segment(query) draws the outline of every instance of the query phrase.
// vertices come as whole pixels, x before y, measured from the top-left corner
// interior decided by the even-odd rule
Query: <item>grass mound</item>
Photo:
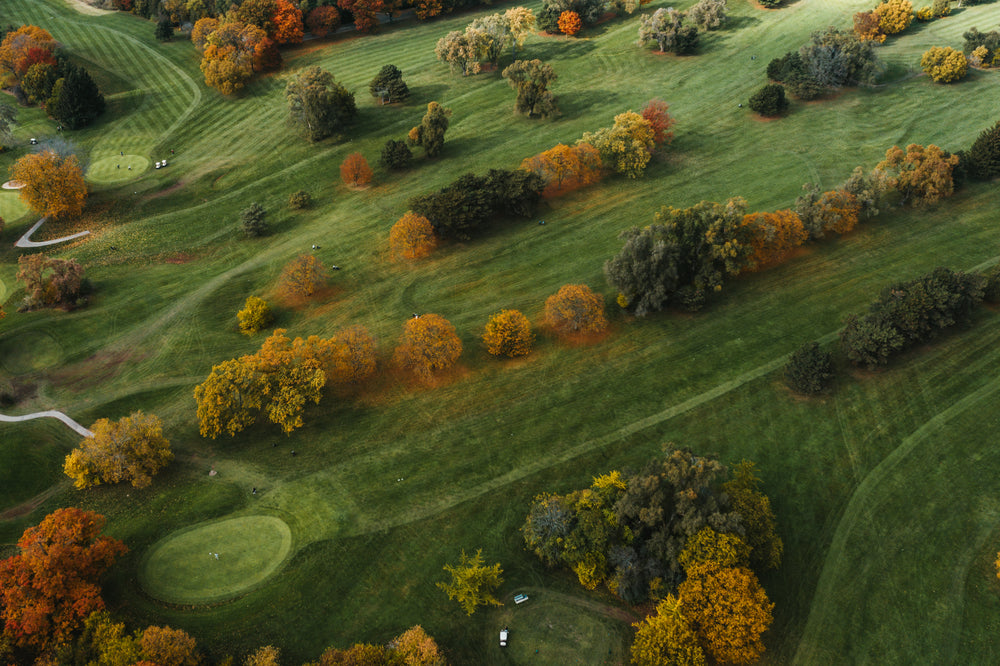
[[[2,218],[8,223],[12,222],[24,216],[30,211],[21,199],[17,191],[12,191],[5,190],[0,192],[0,218]]]
[[[115,156],[98,159],[91,164],[85,177],[88,181],[101,184],[114,184],[126,182],[137,178],[150,168],[150,160],[142,156],[131,154],[127,154],[123,156]]]
[[[258,585],[277,571],[284,562],[291,549],[292,541],[291,531],[283,520],[270,516],[245,516],[203,524],[169,535],[152,548],[142,567],[140,574],[143,586],[149,594],[163,601],[180,604],[201,604],[221,601],[235,597]]]

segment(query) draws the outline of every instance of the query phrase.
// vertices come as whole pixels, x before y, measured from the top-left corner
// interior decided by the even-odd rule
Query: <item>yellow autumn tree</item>
[[[393,225],[390,231],[390,248],[393,258],[413,260],[428,256],[438,244],[432,223],[427,218],[409,211]]]
[[[643,621],[632,625],[637,630],[631,649],[631,662],[637,666],[705,666],[706,662],[703,652],[694,633],[683,615],[681,602],[672,595],[668,595],[657,605],[655,614],[647,616]]]
[[[280,280],[280,290],[288,297],[308,297],[326,286],[328,274],[319,258],[310,254],[302,254],[295,258],[284,267]]]
[[[545,305],[545,321],[555,332],[562,334],[573,334],[577,333],[590,334],[602,333],[607,327],[603,300],[586,285],[564,285],[558,292],[547,299]]]
[[[87,199],[87,189],[79,162],[74,154],[65,158],[51,150],[46,150],[40,153],[27,154],[18,160],[10,169],[10,178],[25,184],[18,192],[23,201],[38,214],[55,218],[78,216],[82,211]]]
[[[285,335],[285,329],[277,329],[265,341],[257,353],[226,361],[213,367],[208,378],[195,388],[194,394],[197,404],[197,412],[202,436],[214,438],[223,433],[232,436],[257,422],[262,416],[278,425],[286,435],[303,425],[303,413],[307,402],[319,403],[327,380],[323,367],[324,345],[317,340],[305,341],[297,337],[294,342]]]
[[[486,565],[480,548],[473,557],[468,556],[463,549],[458,566],[446,564],[443,569],[451,574],[451,580],[447,582],[440,582],[436,585],[447,593],[449,600],[456,599],[470,617],[479,605],[489,605],[500,606],[504,605],[494,596],[495,589],[503,582],[501,565],[497,563],[492,565]]]
[[[963,79],[968,71],[968,62],[963,53],[949,47],[933,47],[922,55],[921,62],[922,69],[933,81],[941,83],[949,83]]]
[[[394,354],[393,359],[398,366],[420,377],[429,378],[433,373],[451,368],[462,354],[462,344],[454,327],[449,321],[437,314],[425,314],[407,320],[404,330]]]
[[[787,257],[790,252],[807,240],[808,233],[798,215],[793,211],[785,209],[773,212],[758,212],[744,216],[742,224],[751,229],[750,243],[752,250],[746,264],[750,270],[757,270],[763,266],[779,263]]]
[[[446,661],[439,647],[431,636],[419,625],[415,625],[391,641],[390,646],[396,655],[400,657],[404,666],[445,666]]]
[[[844,190],[833,190],[824,193],[817,202],[817,217],[823,231],[832,231],[842,235],[851,231],[858,224],[861,206],[855,195]]]
[[[875,8],[874,12],[879,18],[879,27],[884,34],[896,34],[906,29],[911,23],[914,17],[912,1],[908,0],[886,0]]]
[[[375,341],[365,327],[356,324],[336,334],[330,341],[330,348],[324,360],[324,369],[331,384],[347,384],[360,382],[374,374],[377,360]]]
[[[696,564],[713,561],[724,567],[748,566],[751,549],[739,535],[718,532],[706,525],[696,533],[689,537],[682,552],[678,557],[678,561],[685,570],[689,569]]]
[[[64,472],[73,479],[77,488],[82,489],[103,483],[111,484],[129,480],[134,487],[141,488],[149,486],[154,476],[173,459],[169,441],[163,436],[161,420],[154,415],[137,411],[115,422],[100,418],[91,428],[94,435],[85,439],[66,457]]]
[[[169,627],[149,626],[141,634],[139,638],[139,645],[143,659],[161,666],[199,666],[202,657],[198,654],[196,640],[181,629],[173,629]]]
[[[583,135],[582,142],[588,143],[597,149],[603,164],[631,178],[640,178],[650,160],[655,146],[653,129],[649,121],[637,113],[630,111],[615,116],[614,125],[610,128],[602,128],[593,133],[588,132]]]
[[[909,144],[904,151],[895,145],[887,151],[885,159],[877,165],[876,169],[889,177],[891,185],[902,195],[902,203],[915,205],[922,204],[929,205],[953,194],[954,186],[952,171],[959,161],[958,155],[948,155],[933,143],[925,147],[918,144]]]
[[[710,561],[694,565],[687,570],[688,577],[678,588],[678,595],[682,602],[682,609],[706,651],[719,663],[752,664],[762,656],[765,650],[761,637],[773,621],[773,606],[752,570],[740,567],[723,568],[718,563]]]
[[[252,335],[270,325],[273,319],[271,311],[269,306],[265,300],[256,296],[249,296],[246,301],[243,308],[237,314],[240,332],[246,335]]]
[[[273,646],[263,646],[246,656],[243,662],[244,666],[280,666],[280,650]]]
[[[489,354],[496,356],[506,356],[512,358],[527,355],[531,350],[534,338],[530,323],[526,317],[518,310],[503,310],[490,318],[484,330],[483,339]]]

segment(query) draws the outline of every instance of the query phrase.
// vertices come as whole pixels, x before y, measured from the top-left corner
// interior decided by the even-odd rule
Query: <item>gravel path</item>
[[[34,248],[54,245],[76,239],[91,234],[89,230],[84,231],[52,240],[38,242],[29,240],[33,234],[43,223],[47,221],[48,217],[43,217],[36,222],[23,236],[16,241],[15,247],[26,248]]]
[[[58,419],[83,437],[93,437],[94,433],[60,411],[50,410],[19,416],[7,416],[0,413],[0,422],[20,422],[38,418],[49,417]]]

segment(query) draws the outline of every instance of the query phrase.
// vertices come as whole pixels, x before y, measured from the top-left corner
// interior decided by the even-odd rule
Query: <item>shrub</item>
[[[931,7],[931,15],[935,18],[940,18],[949,15],[951,11],[950,3],[949,0],[933,0]]]
[[[567,35],[572,36],[578,33],[582,27],[582,23],[579,14],[573,11],[565,11],[560,14],[557,23],[558,27],[561,32]]]
[[[264,300],[256,296],[249,296],[246,300],[244,307],[237,314],[240,332],[246,335],[252,335],[267,327],[272,323],[273,317],[269,306]]]
[[[425,314],[408,320],[393,357],[394,362],[403,369],[424,378],[429,378],[433,373],[451,368],[461,355],[462,345],[453,325],[449,321],[437,314]]]
[[[432,225],[427,218],[409,211],[394,224],[390,232],[390,250],[393,258],[416,259],[429,255],[437,245],[437,239]]]
[[[534,337],[528,319],[520,312],[516,310],[503,310],[491,318],[487,324],[483,336],[483,340],[487,347],[488,353],[495,356],[506,356],[511,358],[527,355],[531,350]]]
[[[788,102],[785,96],[784,87],[780,84],[767,84],[751,96],[748,103],[750,108],[757,113],[764,116],[776,116],[784,112],[788,106]]]
[[[700,0],[686,12],[686,16],[701,29],[707,31],[720,27],[727,19],[726,12],[726,0]]]
[[[294,210],[303,210],[311,207],[312,203],[312,198],[310,192],[303,190],[298,190],[290,195],[288,203],[289,207]]]
[[[992,304],[1000,303],[1000,265],[996,265],[982,274],[985,279],[983,294],[983,300]]]
[[[37,307],[56,306],[72,307],[80,305],[85,302],[85,297],[89,289],[89,283],[84,277],[84,268],[74,259],[49,258],[43,253],[29,255],[23,255],[18,258],[18,271],[14,279],[23,283],[27,293],[20,310],[29,310]]]
[[[558,292],[547,299],[545,305],[545,322],[559,334],[590,333],[600,333],[606,330],[607,325],[602,298],[585,285],[564,285]]]
[[[262,236],[268,232],[268,226],[266,220],[266,211],[260,204],[255,202],[248,207],[242,210],[240,214],[240,221],[242,230],[247,237],[257,237]]]
[[[818,394],[828,387],[833,378],[830,352],[823,351],[817,342],[810,342],[803,345],[793,353],[784,368],[785,381],[790,388],[799,393],[809,395]]]
[[[344,183],[350,186],[359,187],[366,185],[372,180],[373,173],[363,155],[358,152],[349,154],[340,167],[340,171],[341,177]]]
[[[896,34],[906,29],[911,23],[914,17],[912,3],[908,0],[886,0],[875,8],[874,12],[878,15],[882,32],[886,34]]]
[[[966,75],[968,68],[968,62],[962,53],[949,47],[933,47],[922,55],[921,64],[922,69],[934,82],[947,83],[963,79]]]
[[[390,139],[385,144],[381,152],[380,159],[380,163],[385,167],[392,170],[400,170],[408,168],[412,162],[413,156],[412,152],[405,141]]]

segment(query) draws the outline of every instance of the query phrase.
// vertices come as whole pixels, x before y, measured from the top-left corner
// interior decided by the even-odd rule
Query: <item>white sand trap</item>
[[[14,180],[4,182],[1,189],[10,190],[18,190],[24,188],[24,183]]]

